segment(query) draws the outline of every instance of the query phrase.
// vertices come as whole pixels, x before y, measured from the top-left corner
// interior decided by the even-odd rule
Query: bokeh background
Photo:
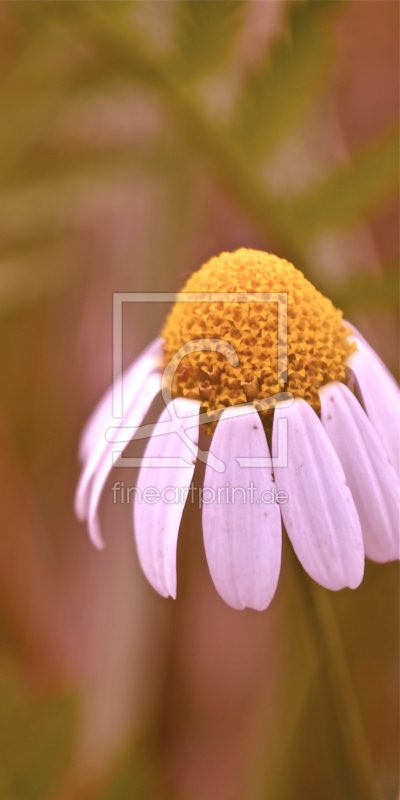
[[[113,505],[106,489],[101,512],[107,547],[101,555],[93,549],[73,513],[73,495],[78,476],[77,448],[82,425],[111,379],[112,292],[117,291],[176,291],[192,271],[214,254],[244,246],[269,250],[292,260],[358,327],[397,375],[398,119],[398,3],[390,0],[295,0],[181,0],[28,2],[0,2],[0,308],[2,375],[0,402],[1,535],[0,540],[0,798],[10,800],[365,800],[349,790],[341,765],[341,748],[318,651],[288,545],[277,595],[265,613],[232,611],[216,594],[207,571],[198,519],[185,513],[178,547],[178,601],[160,599],[146,582],[137,563],[129,509]],[[398,780],[398,566],[368,564],[361,588],[332,595],[332,605],[342,634],[355,694],[371,753],[376,798],[395,800]],[[127,364],[158,331],[167,308],[160,306],[151,311],[130,307],[124,318],[124,358]]]

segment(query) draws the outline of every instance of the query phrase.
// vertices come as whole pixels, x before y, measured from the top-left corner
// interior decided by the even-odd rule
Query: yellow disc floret
[[[233,253],[223,253],[209,261],[190,277],[183,289],[182,293],[203,293],[189,302],[177,302],[169,314],[162,333],[165,343],[165,364],[169,363],[181,347],[194,340],[216,339],[225,341],[234,348],[238,358],[238,366],[233,366],[222,352],[197,350],[182,357],[175,375],[172,388],[173,396],[183,396],[200,401],[202,413],[251,401],[256,407],[259,401],[284,391],[305,399],[318,413],[319,409],[318,388],[329,382],[346,380],[345,360],[355,347],[347,338],[350,332],[343,323],[342,314],[290,262],[265,252],[247,249],[240,249]],[[228,298],[207,298],[208,293],[272,294],[267,300]]]

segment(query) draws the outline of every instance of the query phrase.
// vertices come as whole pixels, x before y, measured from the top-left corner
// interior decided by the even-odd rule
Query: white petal
[[[103,398],[85,428],[81,441],[81,455],[84,465],[78,485],[75,497],[75,511],[79,519],[84,519],[87,512],[89,486],[93,475],[103,459],[104,455],[108,450],[108,445],[106,439],[106,432],[110,426],[115,425],[126,426],[126,419],[130,415],[143,386],[147,379],[159,366],[160,350],[162,341],[159,337],[128,369],[124,375],[123,380],[124,389],[129,400],[126,411],[121,419],[116,420],[112,413],[112,392],[111,387]]]
[[[353,334],[353,337],[348,337],[349,339],[353,338],[360,350],[364,347],[364,348],[370,351],[371,355],[392,382],[397,385],[393,377],[393,376],[377,353],[358,330],[355,326],[347,321],[343,320],[344,324],[349,327]]]
[[[264,495],[264,503],[261,499],[262,493],[274,488],[271,467],[240,467],[238,458],[249,457],[270,458],[268,445],[259,415],[253,407],[237,408],[229,408],[222,414],[213,437],[211,447],[212,453],[226,464],[226,471],[222,475],[207,464],[204,481],[203,530],[206,555],[212,579],[221,597],[232,607],[240,609],[247,607],[262,610],[270,604],[275,592],[280,571],[282,530],[279,506],[276,502],[268,503],[272,495]]]
[[[198,417],[200,405],[197,401],[189,400],[185,398],[177,398],[168,405],[158,420],[145,452],[145,459],[151,458],[157,465],[160,459],[180,458],[186,462],[188,466],[142,466],[139,474],[134,505],[134,527],[139,559],[144,572],[152,586],[163,596],[176,596],[176,549],[179,528],[196,461],[198,434],[198,424],[187,429],[187,435],[194,444],[190,449],[185,441],[183,432],[186,428],[185,418]],[[176,424],[176,431],[170,430],[159,435],[173,415],[174,408],[176,416],[182,420]],[[179,436],[178,429],[183,433]]]
[[[379,563],[399,558],[399,511],[398,507],[399,493],[397,476],[370,421],[352,392],[341,383],[332,383],[320,389],[321,407],[321,421],[336,451],[343,468],[360,518],[366,555]]]
[[[399,390],[395,381],[388,371],[382,367],[380,361],[370,348],[357,341],[358,350],[347,359],[346,364],[355,374],[361,393],[365,409],[386,450],[390,460],[397,473],[399,469],[399,451],[400,437],[399,414],[400,410],[399,403]]]
[[[104,439],[104,433],[116,421],[112,413],[112,387],[110,387],[100,400],[85,426],[81,438],[79,448],[79,454],[81,461],[86,462],[96,445],[99,439]],[[128,397],[127,408],[132,401],[141,384],[149,374],[160,367],[163,348],[163,341],[162,337],[157,337],[138,357],[124,372],[122,376],[122,382],[123,388]]]
[[[102,492],[109,475],[113,467],[113,457],[114,443],[107,441],[104,448],[99,462],[96,467],[93,477],[87,485],[86,492],[82,499],[82,510],[88,521],[89,535],[94,545],[101,550],[104,545],[101,535],[98,517],[98,508]],[[161,380],[159,373],[148,376],[146,381],[141,387],[124,419],[124,423],[130,428],[130,433],[132,438],[141,424],[155,398],[160,391]]]
[[[284,524],[297,556],[310,576],[326,588],[337,590],[345,587],[356,588],[362,580],[364,567],[364,550],[359,518],[339,460],[316,414],[304,400],[296,399],[292,406],[286,409],[276,408],[274,414],[273,437],[273,453],[277,450],[277,420],[287,417],[288,423],[288,467],[274,467],[276,487],[287,492],[289,500],[281,508]]]

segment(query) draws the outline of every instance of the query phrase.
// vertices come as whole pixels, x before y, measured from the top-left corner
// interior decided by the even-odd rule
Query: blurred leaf
[[[20,247],[20,252],[14,253],[14,257],[7,260],[0,260],[0,314],[10,312],[31,303],[35,302],[42,297],[62,293],[69,286],[74,277],[68,250],[65,242],[56,240],[37,247]]]
[[[259,67],[249,78],[233,124],[238,141],[245,150],[250,159],[256,159],[270,151],[286,131],[297,123],[321,86],[326,76],[333,57],[333,38],[327,20],[337,5],[335,0],[303,2],[296,0],[289,6],[288,29],[272,46]]]
[[[79,3],[65,3],[61,9],[61,3],[54,3],[48,0],[42,4],[39,0],[35,0],[34,6],[29,2],[15,3],[15,20],[18,25],[23,43],[18,52],[18,57],[12,60],[7,70],[0,73],[0,91],[25,87],[25,90],[44,92],[50,89],[60,93],[69,82],[85,71],[96,69],[96,64],[90,51],[81,47],[73,34],[63,21],[64,13],[74,9],[74,17],[79,11]],[[54,6],[58,6],[56,15]]]
[[[164,800],[167,796],[160,785],[158,776],[160,772],[159,765],[154,763],[154,757],[143,747],[139,747],[129,754],[119,763],[110,776],[103,791],[97,796],[96,800],[133,800],[133,798],[140,798],[140,800]]]
[[[150,175],[174,169],[178,155],[174,148],[159,142],[151,140],[140,144],[134,141],[124,145],[93,146],[82,146],[74,152],[48,152],[47,157],[40,155],[26,160],[11,172],[7,171],[0,172],[0,189],[17,189],[26,190],[31,186],[42,187],[44,195],[47,190],[56,191],[57,182],[64,182],[64,191],[81,186],[98,179],[112,178],[117,180],[123,177]]]
[[[208,161],[216,176],[220,178],[253,216],[276,250],[294,261],[303,271],[307,272],[307,265],[304,261],[301,245],[287,210],[271,196],[254,172],[249,170],[247,160],[223,128],[213,123],[190,91],[184,91],[183,82],[169,70],[165,70],[165,62],[149,50],[135,34],[108,13],[108,4],[80,3],[81,17],[74,21],[74,28],[84,41],[89,41],[96,49],[99,56],[115,70],[154,89],[162,99],[192,148],[199,153]]]
[[[64,691],[37,698],[25,698],[12,668],[2,666],[0,672],[0,766],[3,795],[11,800],[45,800],[54,796],[49,793],[61,779],[71,759],[76,720],[76,699]]]
[[[399,162],[399,151],[398,130],[389,133],[382,141],[359,152],[353,157],[352,163],[338,169],[317,185],[308,193],[295,199],[290,207],[299,231],[304,238],[309,237],[322,229],[332,228],[354,224],[378,207],[398,186]]]
[[[345,312],[360,311],[397,310],[398,306],[398,270],[397,266],[392,265],[381,273],[364,275],[350,281],[343,288],[339,287],[333,287],[330,291],[330,296],[335,305],[340,308]]]
[[[241,19],[241,13],[244,8],[243,0],[214,0],[207,2],[203,0],[181,0],[178,4],[178,15],[174,57],[171,61],[171,66],[184,81],[194,81],[214,71],[223,64],[225,60],[230,53],[240,29]]]
[[[111,11],[113,4],[95,3],[79,3],[77,11],[71,18],[73,33],[94,52],[97,63],[101,62],[103,70],[109,69],[131,80],[143,83],[156,92],[193,149],[205,158],[216,176],[224,182],[258,223],[276,252],[294,261],[305,273],[309,273],[304,253],[305,239],[321,227],[350,223],[379,202],[394,182],[394,167],[397,162],[397,153],[392,139],[382,146],[355,157],[354,166],[341,169],[305,196],[300,197],[289,204],[275,199],[250,163],[243,147],[239,147],[225,129],[211,120],[192,92],[186,91],[182,75],[165,68],[167,62]],[[324,2],[295,2],[290,11],[292,46],[281,40],[273,50],[272,63],[277,67],[269,75],[269,68],[253,81],[253,114],[243,117],[249,144],[253,135],[257,137],[263,129],[258,120],[257,97],[262,98],[263,115],[272,107],[272,101],[283,103],[281,110],[270,117],[292,125],[298,115],[300,106],[321,77],[321,59],[317,68],[313,62],[316,52],[323,61],[329,49],[325,26],[327,15],[337,5],[335,0]],[[220,6],[232,6],[230,0],[202,3],[197,0],[186,0],[184,6],[189,14],[198,14],[207,30],[221,30],[217,23],[212,27],[208,15],[222,13]],[[75,176],[73,160],[58,165],[47,159],[49,189],[58,168]],[[95,154],[93,166],[115,178],[116,162]],[[90,163],[85,153],[85,169],[80,173],[78,157],[76,178],[79,182]],[[286,102],[296,105],[296,114],[286,116]],[[186,49],[187,57],[196,61],[196,50],[194,46]],[[50,3],[52,14],[57,14],[59,3]],[[202,41],[201,23],[197,25],[198,42]],[[44,164],[38,163],[36,167],[43,176]],[[122,171],[129,160],[121,157]],[[202,6],[212,6],[215,10],[206,11]],[[144,162],[141,153],[135,164]],[[263,91],[266,85],[268,90],[265,101]],[[35,171],[35,159],[31,164]]]

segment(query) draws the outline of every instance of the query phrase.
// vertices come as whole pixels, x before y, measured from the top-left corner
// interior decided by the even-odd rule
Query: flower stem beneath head
[[[374,784],[373,764],[365,731],[353,685],[343,641],[328,591],[322,588],[307,575],[296,558],[297,570],[308,612],[308,618],[312,625],[316,643],[321,655],[322,665],[329,693],[328,698],[332,707],[334,722],[337,727],[337,738],[341,751],[341,761],[349,800],[378,800],[378,794]]]

